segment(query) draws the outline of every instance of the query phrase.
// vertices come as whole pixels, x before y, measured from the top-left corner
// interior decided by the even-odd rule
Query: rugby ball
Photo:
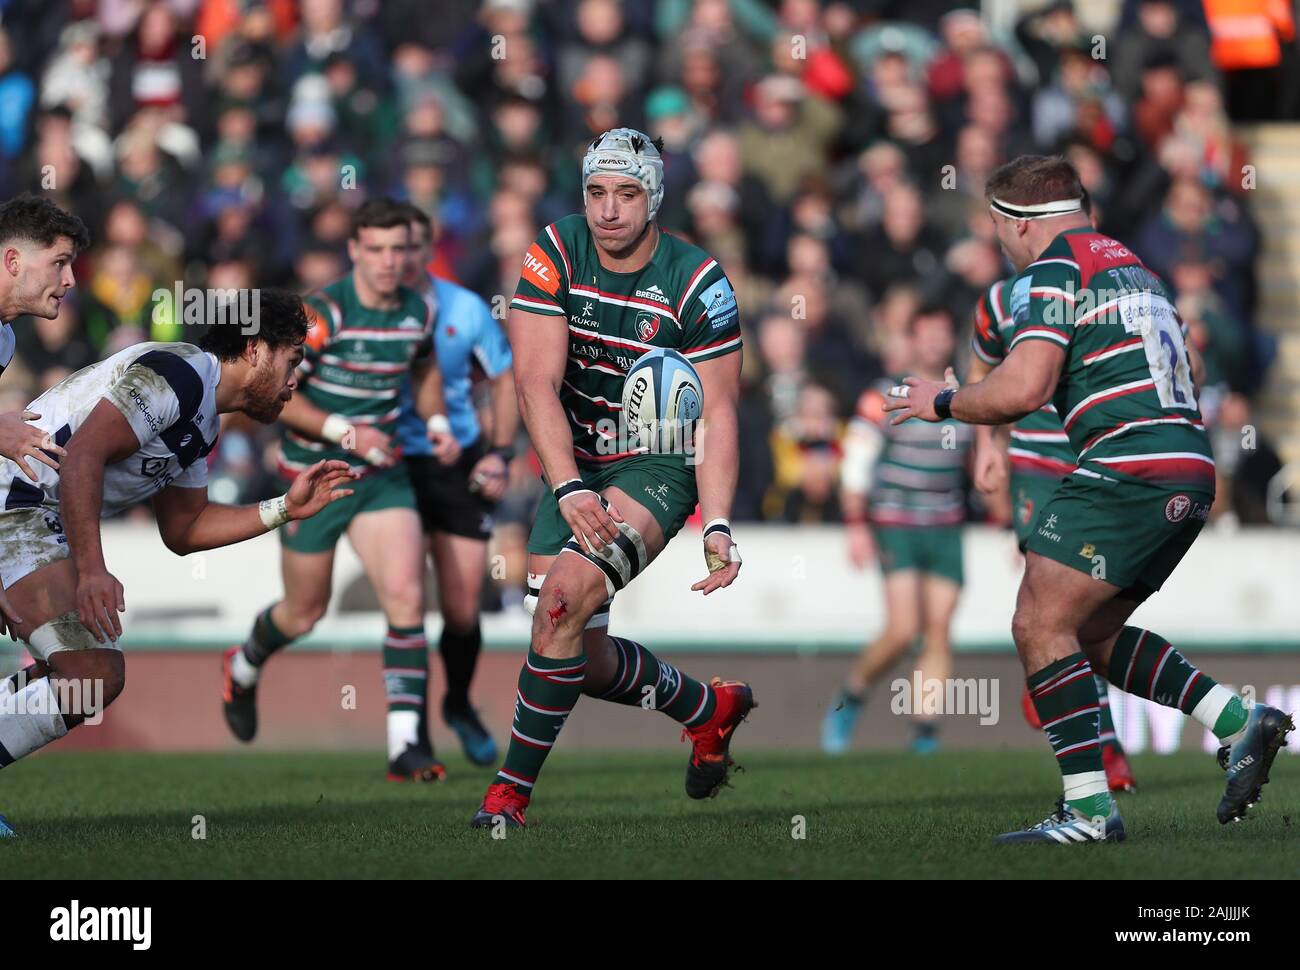
[[[657,348],[640,356],[626,374],[622,395],[622,411],[628,438],[655,453],[675,453],[693,447],[696,423],[702,412],[703,393],[699,375],[689,361],[678,351],[667,348]]]

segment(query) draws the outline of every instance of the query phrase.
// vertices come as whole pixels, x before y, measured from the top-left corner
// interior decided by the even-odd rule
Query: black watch
[[[499,456],[508,466],[516,454],[515,450],[513,446],[505,445],[507,446],[500,446],[492,447],[487,450],[486,454]]]
[[[936,413],[940,419],[949,419],[952,417],[951,410],[951,402],[958,389],[952,387],[948,387],[938,393],[933,400],[933,406]]]

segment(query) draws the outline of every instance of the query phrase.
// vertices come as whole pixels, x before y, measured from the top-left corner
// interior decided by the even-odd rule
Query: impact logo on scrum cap
[[[1191,500],[1187,495],[1179,493],[1168,500],[1165,507],[1165,515],[1168,521],[1176,523],[1186,518],[1192,506]]]

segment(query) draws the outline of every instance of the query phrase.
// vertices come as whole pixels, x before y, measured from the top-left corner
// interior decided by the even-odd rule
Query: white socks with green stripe
[[[1191,717],[1216,735],[1222,743],[1231,745],[1243,735],[1250,716],[1239,695],[1235,694],[1216,683],[1210,690],[1195,706],[1191,713]]]

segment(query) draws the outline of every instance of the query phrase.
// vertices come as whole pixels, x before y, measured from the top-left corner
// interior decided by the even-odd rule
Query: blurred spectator
[[[827,148],[834,139],[841,121],[840,112],[833,104],[806,92],[800,82],[793,78],[770,75],[756,86],[753,119],[744,123],[739,130],[739,144],[745,170],[756,176],[764,185],[771,200],[778,205],[788,204],[803,180],[809,176],[823,177],[828,173]]]
[[[760,41],[770,37],[775,26],[769,9],[753,0],[697,0],[693,3],[672,0],[660,4],[659,28],[666,41],[660,56],[659,75],[662,80],[680,83],[698,113],[712,122],[733,125],[742,120],[748,87],[761,76],[765,66],[758,49]]]
[[[110,62],[99,52],[99,31],[94,21],[86,20],[69,23],[61,33],[59,50],[52,59],[41,80],[40,102],[43,109],[61,105],[69,109],[76,125],[106,128],[108,121],[108,82],[111,72]]]
[[[304,244],[295,260],[294,273],[298,281],[300,290],[306,292],[321,288],[341,277],[346,271],[346,265],[343,257],[336,248],[312,239]]]
[[[1215,200],[1203,184],[1194,178],[1183,176],[1175,179],[1166,196],[1162,209],[1139,229],[1133,246],[1152,270],[1167,280],[1171,279],[1174,261],[1180,253],[1194,250],[1208,255],[1214,278],[1214,288],[1233,319],[1251,320],[1253,303],[1253,263],[1257,249],[1257,236],[1239,207],[1229,199]]]
[[[770,443],[774,467],[774,480],[764,501],[765,519],[792,523],[838,522],[841,518],[838,495],[839,462],[842,457],[841,441],[845,423],[838,418],[835,398],[829,390],[816,384],[808,384],[800,389],[794,411],[774,428]]]
[[[867,233],[860,246],[858,272],[872,295],[878,297],[893,283],[919,279],[935,271],[944,248],[943,238],[938,231],[927,223],[923,199],[919,189],[909,184],[901,183],[890,188],[883,198],[882,216],[879,225]]]
[[[1182,17],[1176,4],[1170,0],[1138,0],[1136,21],[1122,29],[1113,40],[1110,70],[1117,92],[1130,102],[1139,94],[1143,69],[1157,57],[1165,58],[1177,66],[1182,76],[1189,79],[1206,78],[1213,70],[1209,55],[1209,40],[1203,26],[1191,23]]]
[[[1063,51],[1086,49],[1091,47],[1091,37],[1078,20],[1071,0],[1051,0],[1047,4],[1024,13],[1015,26],[1015,36],[1035,67],[1039,84],[1048,83]]]
[[[144,7],[138,21],[112,61],[109,103],[113,130],[120,130],[141,108],[178,109],[178,120],[203,118],[206,98],[202,75],[203,61],[192,56],[190,34],[181,31],[176,16],[167,4],[155,3]]]
[[[102,220],[101,192],[91,163],[83,153],[83,145],[75,136],[70,113],[67,108],[59,106],[42,113],[38,119],[36,141],[20,179],[22,188],[47,195],[55,203],[78,214],[91,230],[92,239]],[[110,171],[112,160],[104,160]],[[107,145],[106,137],[101,139],[100,145]]]
[[[347,16],[343,0],[300,0],[301,23],[299,37],[289,50],[284,62],[286,76],[290,84],[307,73],[323,71],[332,55],[344,55],[354,64],[364,86],[376,89],[385,83],[387,73],[384,52],[374,32],[369,26]]]
[[[104,355],[112,352],[108,348],[120,349],[132,343],[154,338],[150,336],[153,325],[153,294],[157,288],[170,289],[172,282],[154,278],[143,267],[134,252],[125,246],[113,245],[103,249],[96,260],[94,271],[85,284],[83,302],[86,331],[93,345]],[[160,321],[165,327],[175,322],[169,318]]]
[[[1249,386],[1251,354],[1249,335],[1231,314],[1213,288],[1214,281],[1211,266],[1194,249],[1185,253],[1182,259],[1172,266],[1169,281],[1174,288],[1177,310],[1188,328],[1189,342],[1201,355],[1205,368],[1203,386],[1241,391]]]
[[[1268,512],[1269,484],[1283,467],[1281,461],[1271,444],[1261,436],[1253,418],[1249,401],[1244,395],[1234,393],[1224,396],[1211,423],[1211,432],[1216,465],[1216,498],[1211,515],[1216,518],[1230,511],[1241,525],[1265,525],[1271,522]],[[1287,501],[1293,502],[1297,499],[1292,495]]]
[[[1124,104],[1119,95],[1110,90],[1109,77],[1103,63],[1093,59],[1088,48],[1065,48],[1060,51],[1060,60],[1051,82],[1035,94],[1032,113],[1035,138],[1039,145],[1051,148],[1064,134],[1074,132],[1101,151],[1109,150],[1114,140],[1116,131],[1125,124]]]
[[[765,241],[772,212],[772,202],[766,183],[747,170],[741,142],[735,136],[724,129],[715,129],[701,139],[694,151],[693,158],[697,178],[701,181],[728,186],[735,192],[739,202],[739,217],[745,232],[747,257],[753,262],[761,244]]]
[[[595,56],[609,57],[619,64],[627,91],[634,97],[643,94],[649,80],[653,52],[648,42],[629,31],[624,19],[622,0],[578,0],[574,14],[575,36],[560,46],[557,61],[557,79],[562,90],[572,90],[586,72],[587,65]]]
[[[1133,124],[1135,132],[1148,150],[1157,150],[1163,141],[1173,130],[1174,118],[1182,107],[1183,91],[1183,79],[1178,62],[1171,53],[1156,51],[1143,63],[1140,76],[1140,95],[1133,109]]]
[[[23,318],[23,325],[15,327],[17,352],[32,375],[35,385],[34,394],[40,394],[74,372],[100,360],[100,354],[83,335],[83,324],[76,299],[68,299],[61,303],[58,315],[52,319],[37,317]]]

